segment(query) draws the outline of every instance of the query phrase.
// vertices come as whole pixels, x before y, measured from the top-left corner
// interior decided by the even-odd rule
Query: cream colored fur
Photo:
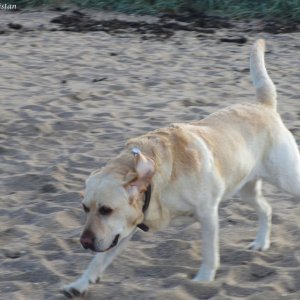
[[[265,44],[263,40],[257,40],[253,46],[250,61],[251,76],[256,90],[257,103],[235,105],[217,112],[200,121],[187,124],[176,124],[146,134],[129,141],[120,155],[111,161],[101,170],[91,175],[87,180],[85,196],[83,202],[88,213],[82,240],[88,247],[92,247],[98,253],[82,276],[76,281],[62,288],[65,294],[72,297],[84,293],[87,289],[89,284],[97,280],[116,256],[126,245],[136,230],[137,224],[143,222],[153,231],[168,225],[171,219],[180,215],[189,215],[202,224],[202,261],[199,271],[193,280],[200,281],[213,281],[219,264],[218,221],[218,207],[220,202],[238,192],[245,201],[253,205],[258,215],[259,226],[255,241],[249,246],[255,250],[267,250],[270,244],[271,216],[271,208],[261,193],[261,182],[265,180],[294,195],[300,196],[300,159],[298,148],[292,135],[284,125],[276,109],[276,89],[266,70],[264,62],[264,52]],[[142,212],[144,191],[150,182],[153,189],[150,205],[144,216]],[[112,211],[107,215],[100,214],[103,207],[109,207]],[[110,249],[113,240],[119,235],[118,244]],[[141,152],[135,155],[130,152],[135,147]]]

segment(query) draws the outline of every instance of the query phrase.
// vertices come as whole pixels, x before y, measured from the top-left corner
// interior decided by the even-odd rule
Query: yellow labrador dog
[[[218,208],[220,201],[229,197],[238,191],[243,199],[253,205],[258,214],[259,226],[255,240],[250,246],[256,250],[267,250],[270,244],[271,208],[261,193],[261,183],[263,179],[294,195],[300,195],[300,158],[297,145],[292,135],[284,125],[276,109],[276,89],[265,68],[264,60],[265,40],[257,40],[252,49],[250,61],[250,70],[256,93],[257,103],[235,105],[217,112],[200,121],[187,124],[177,124],[150,132],[142,136],[129,140],[124,150],[101,170],[94,173],[87,179],[83,207],[87,215],[87,220],[81,238],[82,247],[98,252],[80,279],[63,287],[64,294],[69,297],[81,295],[87,291],[89,284],[96,282],[113,260],[126,246],[138,227],[144,230],[157,230],[167,225],[172,218],[181,215],[190,215],[202,224],[203,235],[202,263],[194,281],[213,281],[219,264],[218,229]]]

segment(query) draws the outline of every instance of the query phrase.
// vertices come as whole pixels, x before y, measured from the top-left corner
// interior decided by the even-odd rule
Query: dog
[[[255,250],[267,250],[270,245],[271,217],[272,209],[262,194],[261,187],[264,180],[293,195],[300,196],[300,158],[298,148],[293,136],[283,123],[277,111],[276,89],[266,70],[264,61],[265,41],[260,39],[254,43],[250,57],[250,73],[256,92],[257,103],[234,105],[212,114],[202,120],[186,124],[179,123],[147,133],[139,137],[129,140],[122,152],[99,171],[93,172],[87,180],[84,198],[82,203],[87,219],[80,241],[83,247],[97,253],[81,277],[74,282],[63,287],[62,292],[69,297],[83,295],[87,290],[90,283],[96,282],[113,260],[125,247],[138,228],[145,230],[157,230],[168,225],[171,219],[179,215],[191,216],[201,224],[203,245],[202,262],[194,280],[199,281],[213,281],[219,265],[218,226],[218,206],[222,200],[239,193],[242,199],[254,206],[258,216],[258,230],[255,240],[249,246]]]

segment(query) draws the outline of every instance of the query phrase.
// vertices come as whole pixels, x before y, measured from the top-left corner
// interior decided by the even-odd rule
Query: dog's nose
[[[80,239],[80,241],[82,245],[85,249],[93,249],[93,247],[95,239],[94,234],[90,231],[84,231]]]

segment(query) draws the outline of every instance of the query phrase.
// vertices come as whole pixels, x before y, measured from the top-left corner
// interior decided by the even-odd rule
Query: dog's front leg
[[[97,282],[106,269],[116,257],[127,245],[129,240],[130,240],[134,233],[134,232],[127,237],[121,240],[118,245],[106,252],[98,253],[93,259],[90,263],[88,267],[80,278],[70,284],[63,286],[61,290],[63,294],[69,298],[71,298],[84,295],[86,292],[90,283],[94,283]]]
[[[210,208],[203,211],[199,214],[199,220],[202,226],[202,263],[199,270],[197,274],[194,278],[195,281],[210,281],[214,280],[215,275],[216,271],[219,266],[219,259],[220,261],[219,255],[218,220],[218,208],[216,207]]]

